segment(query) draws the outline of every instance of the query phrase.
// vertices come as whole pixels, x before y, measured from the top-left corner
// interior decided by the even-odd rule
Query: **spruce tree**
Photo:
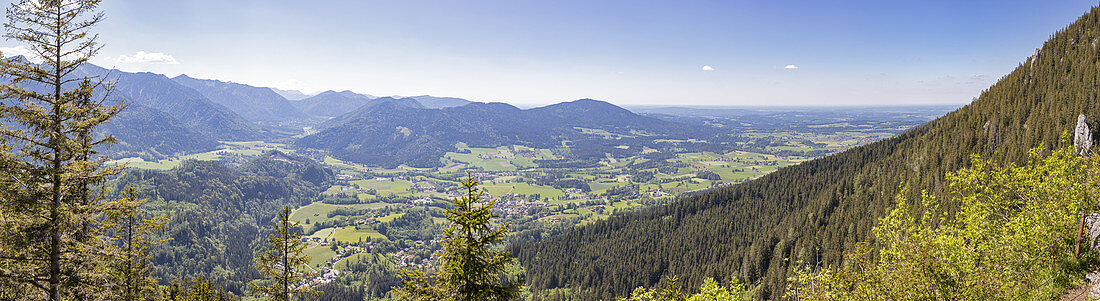
[[[93,147],[115,141],[112,137],[93,137],[94,130],[117,114],[121,105],[106,105],[104,92],[109,85],[103,78],[75,77],[75,72],[101,49],[90,29],[104,17],[96,10],[99,0],[23,0],[12,4],[7,10],[6,38],[20,43],[34,53],[27,58],[7,58],[0,61],[0,76],[8,80],[0,89],[0,163],[0,197],[4,202],[0,207],[0,295],[7,297],[59,300],[68,298],[85,299],[107,286],[108,276],[106,263],[113,249],[97,233],[97,222],[107,207],[101,195],[90,191],[119,169],[105,165],[106,157],[94,155]]]
[[[271,249],[262,253],[253,260],[257,270],[265,276],[264,280],[249,282],[253,292],[268,296],[272,300],[289,300],[293,295],[316,294],[317,292],[306,286],[297,287],[317,274],[313,271],[306,268],[311,258],[303,253],[306,246],[301,240],[301,235],[296,230],[298,223],[289,220],[290,208],[286,206],[278,216],[274,226],[274,234],[269,236],[269,244]]]
[[[485,193],[478,188],[479,180],[469,175],[461,183],[467,190],[467,194],[460,198],[456,198],[452,209],[447,210],[446,217],[451,224],[444,229],[443,250],[439,255],[439,263],[438,272],[433,276],[426,275],[422,270],[401,270],[402,286],[395,288],[395,295],[404,300],[518,300],[522,291],[523,279],[512,280],[505,275],[505,268],[515,261],[503,251],[493,248],[507,233],[507,224],[494,229],[491,225],[491,220],[497,216],[492,211],[496,201],[491,200],[481,203]]]
[[[152,277],[154,269],[149,248],[166,240],[152,240],[151,236],[157,231],[162,231],[169,218],[163,215],[151,218],[143,218],[139,207],[148,199],[140,199],[133,185],[129,185],[122,193],[121,197],[113,204],[115,208],[108,213],[105,226],[111,233],[118,249],[115,260],[111,264],[114,281],[112,299],[117,300],[142,300],[146,297],[157,294],[158,285],[157,280]]]

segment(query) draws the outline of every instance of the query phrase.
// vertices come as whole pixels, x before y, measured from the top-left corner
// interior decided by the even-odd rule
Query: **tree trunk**
[[[1086,210],[1082,210],[1079,221],[1079,226],[1078,233],[1076,237],[1075,258],[1079,259],[1081,248],[1081,242],[1084,231],[1085,217],[1086,219],[1087,214]]]

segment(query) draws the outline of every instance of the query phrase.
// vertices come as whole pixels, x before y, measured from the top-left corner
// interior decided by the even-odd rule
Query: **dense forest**
[[[540,241],[517,242],[510,248],[525,266],[530,287],[535,292],[564,288],[585,299],[609,299],[626,294],[638,286],[654,287],[667,275],[680,275],[686,285],[699,285],[704,278],[727,279],[735,275],[747,283],[757,299],[780,299],[798,261],[811,266],[840,264],[844,253],[870,237],[872,227],[893,205],[893,199],[901,186],[910,185],[908,200],[918,200],[920,190],[943,196],[945,172],[967,167],[970,154],[979,154],[998,162],[1022,162],[1030,148],[1042,145],[1059,146],[1061,133],[1072,130],[1077,114],[1085,114],[1095,129],[1100,107],[1097,97],[1100,91],[1100,10],[1094,9],[1051,37],[1036,53],[962,109],[893,138],[786,168],[748,183],[694,195],[664,207],[617,216]],[[945,201],[941,208],[948,213],[956,211],[959,204]]]
[[[122,191],[125,186],[134,185],[142,195],[150,199],[145,205],[146,213],[154,215],[165,214],[170,220],[162,234],[169,240],[152,248],[153,262],[157,267],[157,276],[165,283],[182,275],[189,277],[202,276],[209,281],[238,295],[242,295],[245,283],[260,276],[253,267],[252,257],[263,247],[263,230],[284,206],[295,207],[315,201],[334,180],[333,173],[309,159],[272,151],[237,167],[226,166],[222,163],[190,160],[171,170],[159,171],[133,169],[112,183],[116,191]]]

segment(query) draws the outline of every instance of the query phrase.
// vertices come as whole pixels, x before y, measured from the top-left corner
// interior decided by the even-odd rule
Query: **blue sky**
[[[543,104],[583,98],[600,99],[623,105],[846,105],[961,104],[967,102],[1034,52],[1051,34],[1075,20],[1097,2],[1085,1],[636,1],[224,1],[107,1],[102,6],[108,18],[99,28],[105,47],[94,63],[129,71],[146,71],[312,91],[347,90],[378,95],[433,95],[524,104]],[[6,56],[19,51],[9,40],[0,45]]]

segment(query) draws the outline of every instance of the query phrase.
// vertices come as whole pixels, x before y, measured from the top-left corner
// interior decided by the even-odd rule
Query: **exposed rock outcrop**
[[[1100,214],[1092,214],[1085,217],[1086,238],[1090,241],[1090,247],[1095,250],[1100,250]],[[1086,276],[1087,283],[1085,286],[1088,290],[1088,300],[1092,300],[1100,297],[1100,271],[1093,271]]]
[[[1092,139],[1091,132],[1087,124],[1085,115],[1080,113],[1074,133],[1074,143],[1076,152],[1081,156],[1085,157],[1091,154]]]

